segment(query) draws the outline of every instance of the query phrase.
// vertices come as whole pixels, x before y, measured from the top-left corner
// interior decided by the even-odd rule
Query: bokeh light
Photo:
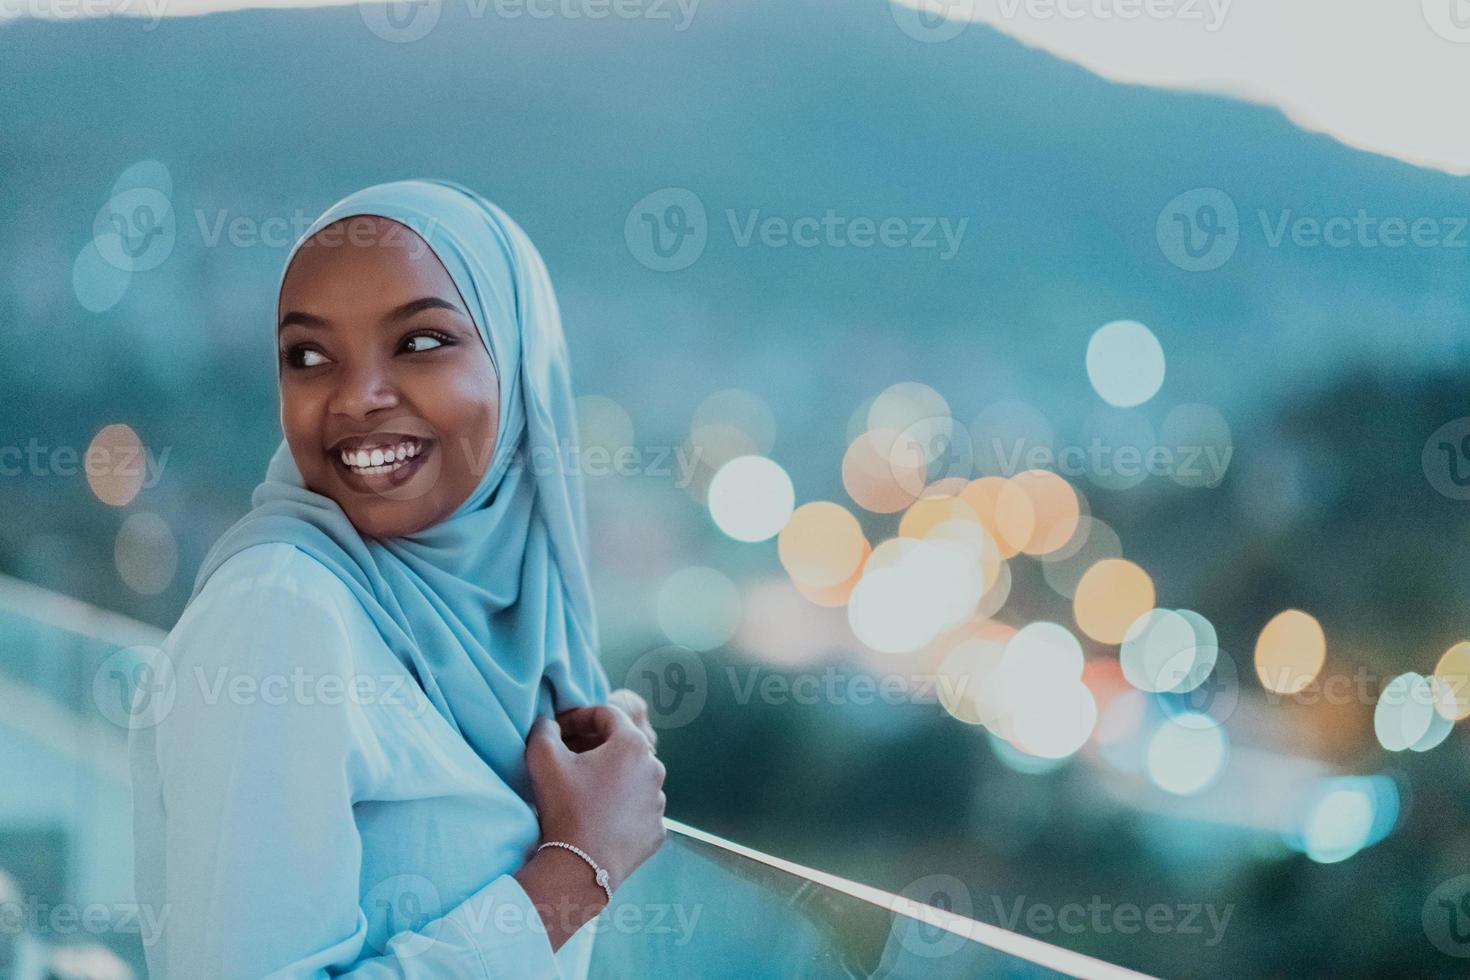
[[[1078,626],[1087,635],[1100,642],[1110,644],[1121,644],[1135,620],[1154,606],[1155,588],[1151,578],[1141,567],[1125,559],[1105,559],[1091,566],[1078,583],[1073,600],[1074,616]]]
[[[1174,407],[1166,415],[1159,434],[1159,444],[1169,450],[1172,463],[1169,475],[1179,485],[1189,487],[1215,487],[1223,481],[1234,453],[1233,437],[1227,421],[1216,408],[1202,403],[1186,403]]]
[[[715,475],[708,490],[708,507],[717,526],[728,536],[738,541],[753,542],[766,540],[778,534],[791,516],[795,502],[794,488],[785,470],[769,458],[758,456],[743,456],[727,462]]]
[[[147,512],[139,512],[128,516],[119,528],[114,544],[114,562],[120,576],[129,588],[142,595],[157,595],[167,589],[176,574],[178,562],[178,549],[174,534],[163,517]]]
[[[1191,795],[1201,792],[1217,779],[1224,767],[1228,751],[1228,741],[1223,729],[1205,715],[1166,718],[1150,738],[1146,755],[1146,766],[1150,780],[1161,789],[1176,795]]]
[[[1123,557],[1122,543],[1118,535],[1104,520],[1083,514],[1071,539],[1060,548],[1041,557],[1043,577],[1049,586],[1060,595],[1069,599],[1074,597],[1078,583],[1089,568],[1103,560]]]
[[[916,501],[926,481],[927,468],[911,454],[896,452],[896,446],[900,433],[894,429],[882,428],[863,432],[853,440],[845,453],[842,465],[842,477],[845,490],[860,507],[875,513],[896,513]]]
[[[1317,620],[1308,613],[1295,609],[1288,609],[1276,615],[1261,630],[1255,648],[1255,667],[1262,685],[1268,690],[1282,694],[1293,694],[1299,692],[1315,679],[1325,662],[1326,652],[1325,634]]]
[[[579,440],[584,453],[595,447],[615,459],[620,450],[634,446],[635,432],[632,420],[628,412],[615,400],[601,395],[584,395],[576,398],[575,405]],[[592,475],[616,471],[610,466],[605,469],[588,467]]]
[[[1434,674],[1448,692],[1448,700],[1441,709],[1453,720],[1460,720],[1470,716],[1470,642],[1461,641],[1448,648],[1438,661]]]
[[[122,507],[132,502],[142,488],[146,473],[144,449],[137,433],[125,422],[106,425],[94,435],[84,457],[84,469],[88,485],[95,496],[104,503],[116,507]]]
[[[1379,742],[1386,751],[1395,752],[1407,750],[1428,733],[1432,717],[1436,715],[1430,681],[1414,671],[1395,676],[1383,689],[1374,710],[1374,731]]]
[[[740,626],[742,615],[742,603],[738,589],[728,576],[718,570],[702,566],[693,566],[676,571],[662,584],[657,597],[657,615],[660,626],[670,641],[697,651],[708,651],[720,646],[729,640]]]
[[[996,545],[1000,556],[1006,558],[1016,555],[1029,543],[1036,529],[1036,510],[1026,489],[1005,477],[986,476],[969,482],[957,494],[971,509]]]
[[[1374,729],[1376,737],[1384,749],[1393,752],[1408,750],[1424,753],[1442,743],[1453,727],[1452,717],[1456,710],[1456,696],[1452,688],[1437,677],[1426,677],[1414,672],[1408,672],[1392,679],[1383,689],[1374,710]]]
[[[1186,693],[1200,686],[1215,666],[1219,653],[1216,630],[1204,617],[1190,610],[1153,609],[1138,618],[1130,627],[1118,654],[1124,675],[1134,687],[1152,693],[1168,692]]]
[[[869,551],[869,545],[855,516],[838,504],[826,501],[815,501],[803,505],[795,510],[779,534],[778,553],[781,563],[795,583],[822,590],[840,585],[858,573]]]
[[[1088,343],[1086,361],[1088,377],[1099,396],[1110,405],[1126,408],[1140,405],[1154,396],[1162,385],[1165,373],[1165,361],[1163,349],[1153,333],[1140,322],[1123,320],[1109,323],[1095,331]]]
[[[1313,861],[1326,864],[1341,862],[1384,838],[1397,822],[1400,806],[1398,788],[1386,775],[1333,777],[1320,780],[1310,793],[1299,833],[1285,835],[1288,845],[1306,854]]]
[[[1032,531],[1021,551],[1034,556],[1045,555],[1064,546],[1074,536],[1081,514],[1081,505],[1077,494],[1067,481],[1055,473],[1045,470],[1030,470],[1017,475],[1011,482],[1029,498],[1034,519]]]

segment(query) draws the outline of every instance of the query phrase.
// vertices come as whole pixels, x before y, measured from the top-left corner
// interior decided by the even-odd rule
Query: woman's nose
[[[334,390],[329,408],[334,413],[360,420],[375,412],[396,407],[399,403],[399,397],[396,387],[388,373],[375,364],[361,364],[343,373],[341,384]]]

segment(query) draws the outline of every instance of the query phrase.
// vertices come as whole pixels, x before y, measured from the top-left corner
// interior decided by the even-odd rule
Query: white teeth
[[[372,474],[395,471],[409,459],[418,455],[423,447],[416,441],[406,441],[395,446],[353,450],[345,449],[340,451],[340,457],[343,463],[354,470],[368,474]]]

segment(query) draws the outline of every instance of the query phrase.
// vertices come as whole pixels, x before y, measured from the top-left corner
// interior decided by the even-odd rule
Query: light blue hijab
[[[608,683],[598,657],[596,618],[588,576],[585,504],[580,474],[563,453],[578,441],[567,353],[557,302],[543,260],[523,230],[497,206],[462,185],[438,180],[410,180],[371,186],[336,203],[313,223],[287,257],[286,270],[302,244],[326,226],[351,216],[372,215],[392,219],[416,231],[448,270],[489,351],[499,377],[499,431],[490,464],[474,493],[442,522],[404,538],[363,538],[334,501],[307,489],[284,440],[252,498],[253,509],[218,540],[205,559],[192,594],[231,556],[257,543],[284,542],[302,549],[338,576],[360,600],[389,647],[416,676],[430,701],[488,764],[522,797],[528,793],[523,757],[525,737],[537,715],[607,700]]]

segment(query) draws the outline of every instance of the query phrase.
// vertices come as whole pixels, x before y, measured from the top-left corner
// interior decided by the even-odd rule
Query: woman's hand
[[[666,836],[663,824],[665,766],[654,756],[650,740],[621,708],[609,705],[569,709],[555,720],[539,718],[528,737],[526,759],[540,819],[542,841],[559,840],[578,845],[607,869],[614,889],[656,850]],[[590,746],[579,752],[567,746],[580,744]]]

